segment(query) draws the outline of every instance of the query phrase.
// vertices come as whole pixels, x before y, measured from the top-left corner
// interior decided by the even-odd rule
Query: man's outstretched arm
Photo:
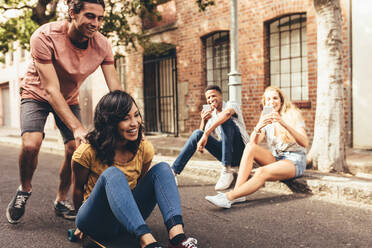
[[[108,87],[111,92],[117,90],[123,90],[120,83],[115,67],[113,64],[107,64],[101,66],[105,79],[106,83]]]
[[[81,142],[85,142],[85,136],[87,132],[75,115],[72,112],[66,101],[63,96],[60,90],[60,86],[57,74],[54,67],[52,63],[45,64],[35,61],[34,63],[39,75],[42,87],[46,90],[47,98],[49,103],[62,121],[73,133],[76,141],[78,146]]]

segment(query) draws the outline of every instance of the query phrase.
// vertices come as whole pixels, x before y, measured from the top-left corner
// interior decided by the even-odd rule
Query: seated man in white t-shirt
[[[238,103],[231,101],[225,103],[222,99],[222,91],[217,85],[208,85],[205,91],[206,100],[211,109],[203,108],[201,115],[200,129],[194,131],[184,146],[181,152],[173,164],[172,168],[175,174],[180,174],[196,150],[203,152],[205,147],[217,160],[222,162],[223,168],[220,177],[215,187],[215,190],[223,190],[229,188],[234,179],[234,170],[230,167],[235,167],[239,166],[243,151],[249,139],[244,122],[241,109]]]

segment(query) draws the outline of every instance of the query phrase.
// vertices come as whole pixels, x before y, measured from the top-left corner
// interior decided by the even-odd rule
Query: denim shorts
[[[306,153],[304,152],[283,152],[279,154],[281,155],[276,155],[275,157],[277,161],[282,160],[288,160],[292,162],[295,166],[296,170],[296,174],[295,177],[299,177],[303,175],[305,171],[306,167]]]
[[[56,124],[63,138],[65,144],[69,141],[74,139],[74,135],[58,116],[48,102],[42,102],[32,99],[22,99],[21,102],[20,120],[21,124],[21,135],[26,132],[42,132],[44,138],[44,127],[49,113],[53,114]],[[75,116],[80,120],[80,109],[79,105],[70,105],[69,107]]]

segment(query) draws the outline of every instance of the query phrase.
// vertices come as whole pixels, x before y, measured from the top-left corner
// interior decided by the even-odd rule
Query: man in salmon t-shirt
[[[13,224],[18,223],[24,214],[26,202],[31,195],[32,187],[31,183],[34,172],[37,166],[38,155],[44,135],[44,126],[48,115],[52,111],[65,144],[65,156],[59,174],[60,181],[54,207],[56,215],[73,220],[77,214],[67,200],[67,196],[71,183],[71,158],[75,149],[81,142],[85,142],[87,131],[82,125],[80,119],[80,109],[78,103],[78,92],[79,88],[86,78],[101,66],[109,90],[113,91],[121,88],[114,65],[114,59],[111,46],[105,37],[98,31],[102,23],[105,5],[103,0],[68,0],[69,12],[69,20],[59,21],[46,24],[37,29],[32,36],[30,41],[32,60],[21,86],[21,118],[22,147],[19,157],[20,179],[21,184],[7,208],[6,215],[9,222]]]

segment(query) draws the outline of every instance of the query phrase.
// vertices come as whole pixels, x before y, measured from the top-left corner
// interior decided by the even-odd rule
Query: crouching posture
[[[289,101],[280,89],[273,87],[267,87],[262,98],[262,103],[265,109],[273,109],[270,113],[262,113],[259,121],[251,135],[251,141],[246,147],[244,151],[239,170],[236,184],[233,190],[226,193],[220,193],[214,196],[206,196],[206,199],[214,205],[225,208],[230,208],[232,204],[242,197],[256,192],[267,181],[285,180],[300,176],[304,173],[306,166],[306,148],[308,144],[308,139],[306,134],[304,121],[299,110]],[[248,179],[252,169],[254,159],[261,165],[254,174],[252,178]],[[269,150],[258,145],[265,137]]]
[[[73,155],[73,199],[75,207],[78,211],[76,219],[77,230],[74,234],[82,237],[87,235],[95,239],[108,239],[117,237],[122,234],[129,233],[135,235],[139,240],[141,247],[161,247],[151,233],[145,222],[157,203],[162,214],[165,225],[169,233],[168,247],[196,247],[196,239],[186,237],[184,233],[179,193],[170,166],[165,163],[151,164],[154,153],[154,149],[151,143],[143,138],[142,119],[137,106],[133,98],[123,91],[115,91],[104,96],[97,105],[94,118],[94,130],[87,134],[88,143],[80,145]]]

